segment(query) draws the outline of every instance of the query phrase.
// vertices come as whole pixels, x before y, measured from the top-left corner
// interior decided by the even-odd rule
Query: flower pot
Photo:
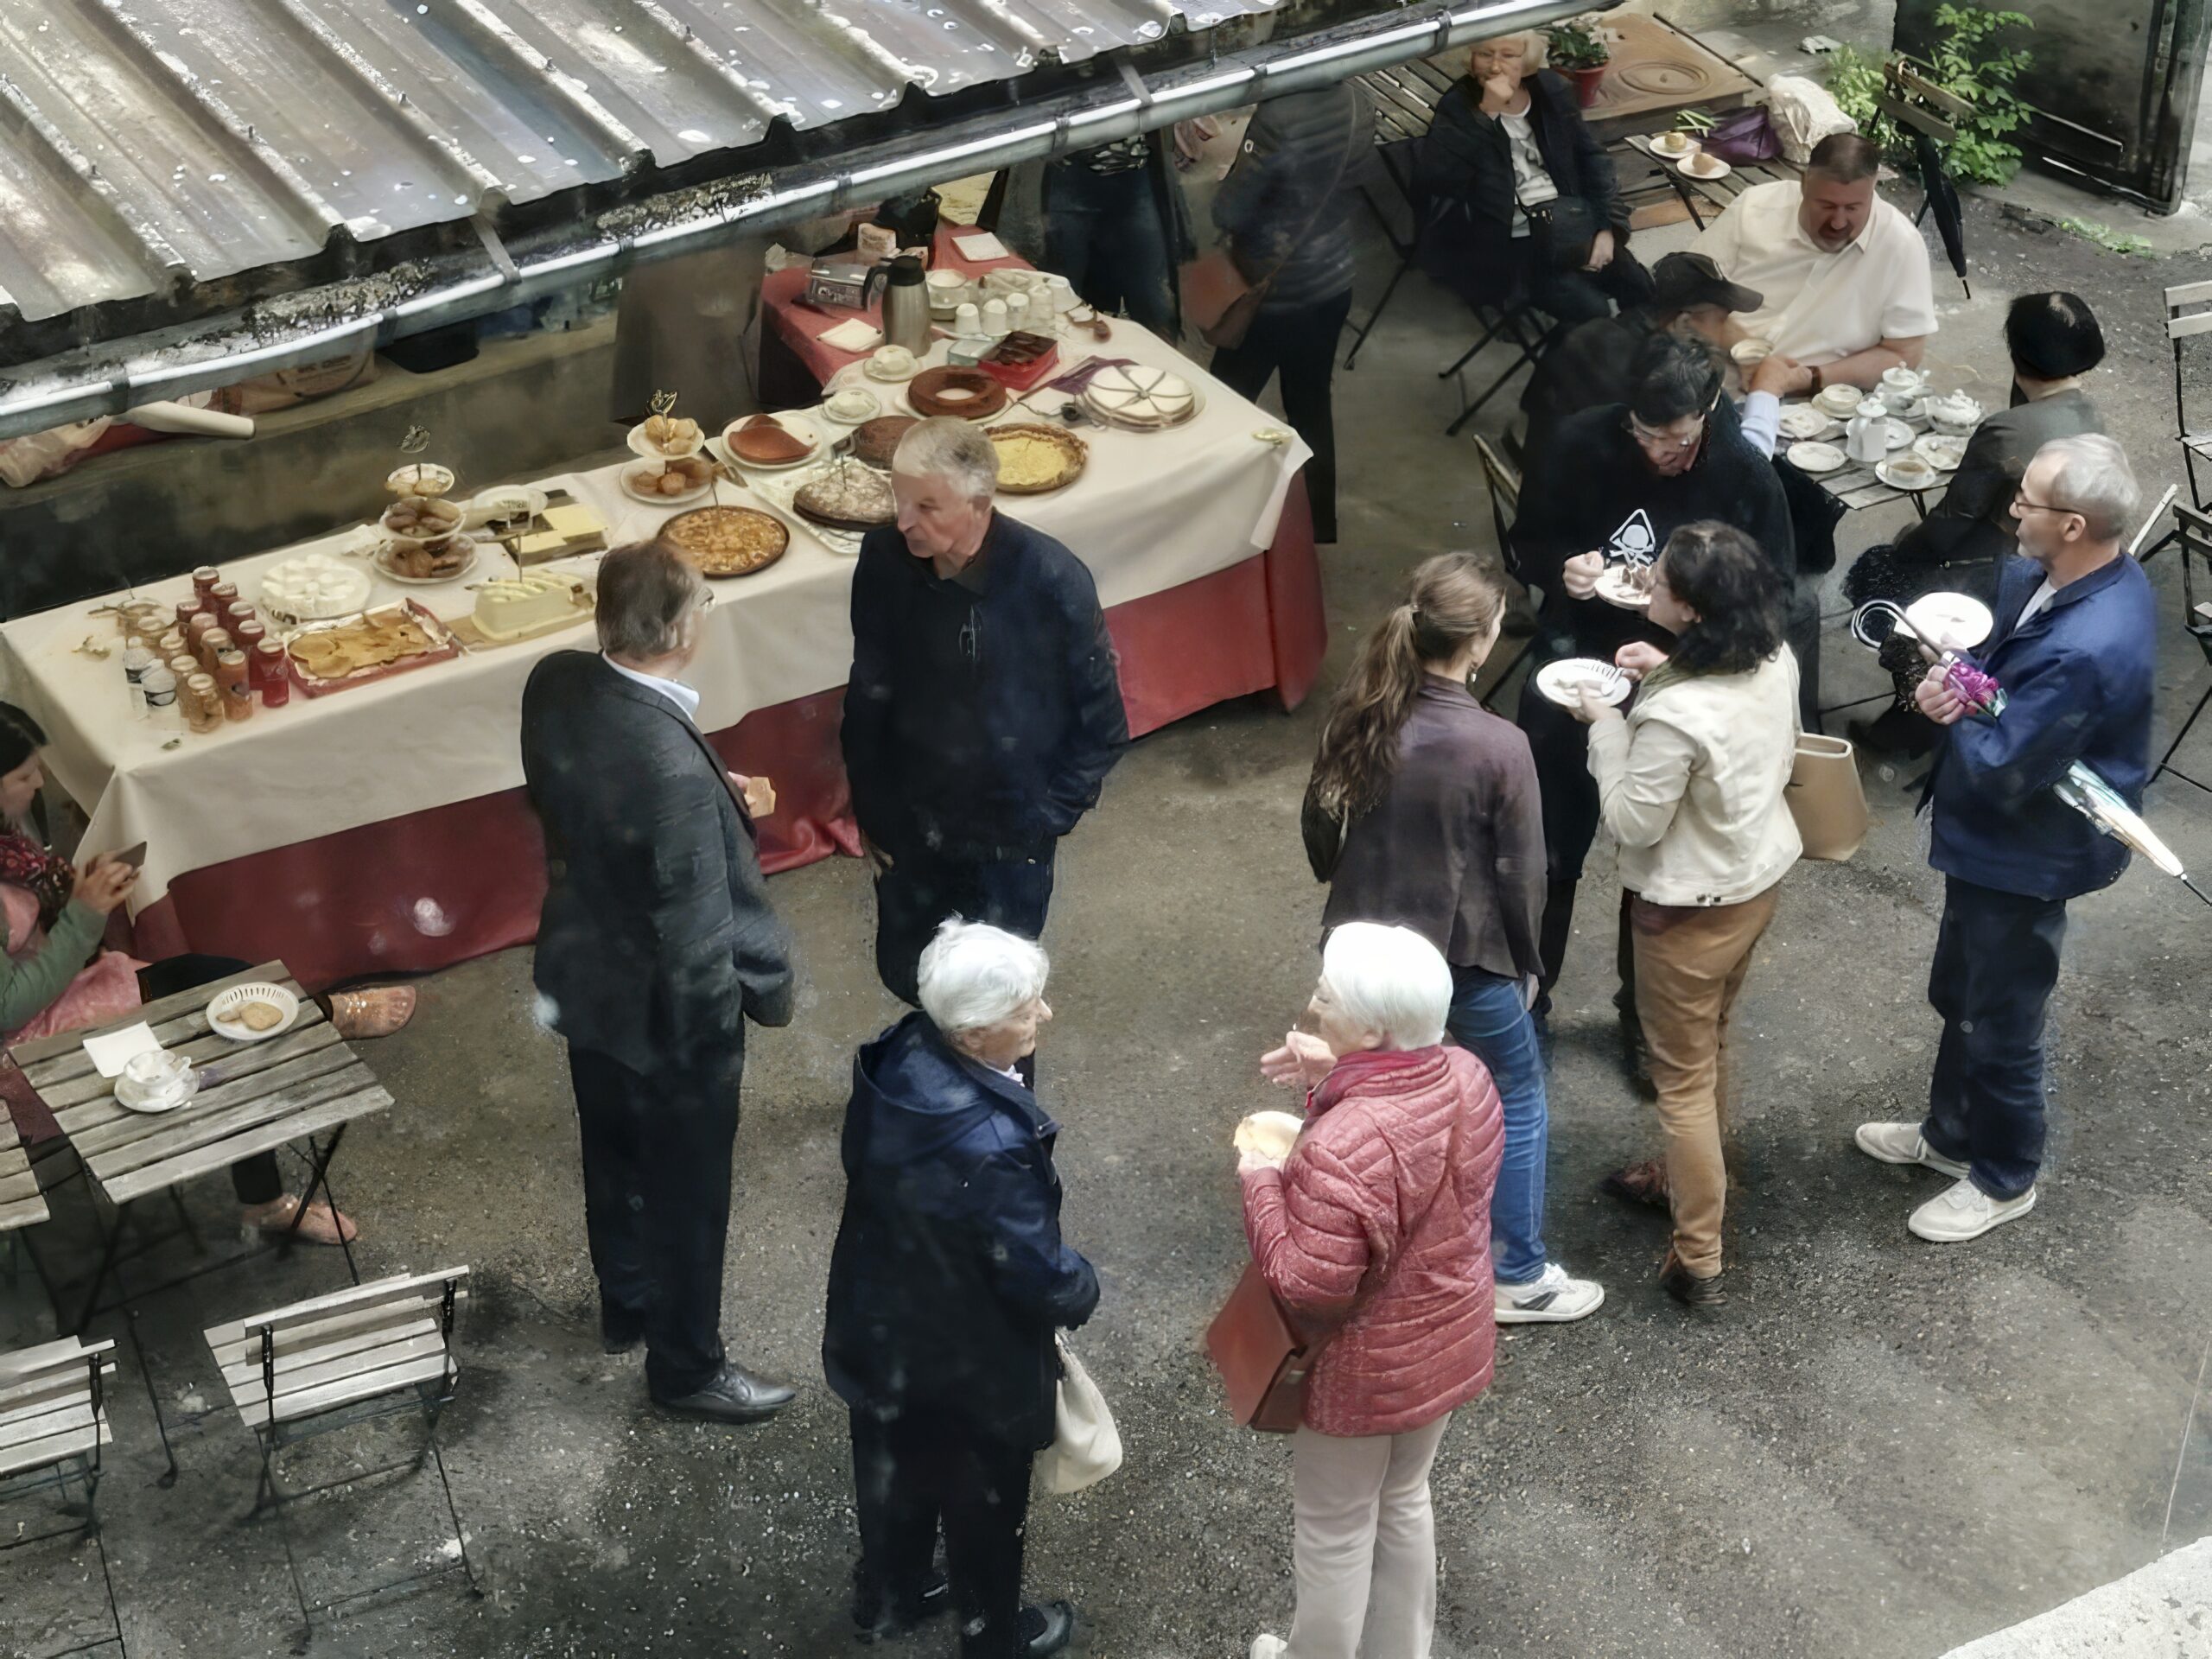
[[[1596,104],[1601,82],[1609,65],[1605,62],[1593,67],[1570,68],[1563,72],[1574,86],[1580,107],[1586,109]]]

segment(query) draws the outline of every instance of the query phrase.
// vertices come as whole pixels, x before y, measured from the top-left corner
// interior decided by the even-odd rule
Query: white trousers
[[[1301,1428],[1294,1434],[1296,1611],[1286,1659],[1430,1659],[1437,1605],[1437,1567],[1429,1473],[1449,1419],[1449,1414],[1427,1426],[1395,1435],[1338,1439]]]

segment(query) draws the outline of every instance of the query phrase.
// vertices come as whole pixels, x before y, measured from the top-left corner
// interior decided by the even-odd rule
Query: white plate
[[[1652,152],[1663,159],[1678,160],[1697,152],[1702,148],[1700,141],[1686,133],[1675,130],[1656,135],[1649,143]]]
[[[198,1077],[195,1071],[189,1076],[188,1087],[170,1096],[153,1096],[141,1094],[137,1084],[126,1076],[117,1077],[114,1084],[114,1097],[118,1104],[131,1111],[145,1115],[159,1115],[172,1111],[187,1103],[195,1096],[198,1090]]]
[[[464,529],[479,529],[493,523],[493,512],[504,498],[525,505],[524,510],[500,521],[522,524],[544,510],[549,499],[544,492],[531,486],[498,486],[480,493],[466,504],[462,525]]]
[[[1783,406],[1780,412],[1779,430],[1783,437],[1792,442],[1806,442],[1833,436],[1837,429],[1837,423],[1812,404],[1795,404]]]
[[[1188,426],[1205,411],[1205,397],[1202,389],[1192,384],[1191,412],[1180,421],[1157,426],[1143,426],[1124,423],[1091,402],[1087,392],[1077,394],[1074,399],[1091,417],[1114,430],[1142,433],[1173,431]]]
[[[835,396],[838,391],[859,391],[868,399],[869,408],[866,413],[849,417],[839,415],[830,409],[827,397],[815,412],[826,421],[835,425],[854,427],[880,416],[883,411],[883,403],[878,395],[865,388],[834,388],[830,395]]]
[[[704,446],[708,431],[702,426],[700,441],[685,448],[675,450],[664,449],[645,438],[644,423],[639,423],[630,429],[627,438],[627,444],[632,452],[642,459],[658,461],[685,458],[698,454]]]
[[[460,566],[448,574],[432,576],[411,576],[400,574],[391,568],[387,561],[389,547],[378,547],[372,560],[380,578],[399,585],[421,586],[443,585],[461,579],[474,570],[480,559],[480,548],[472,543],[467,556]]]
[[[861,372],[866,378],[881,384],[892,385],[901,384],[910,379],[926,365],[922,359],[916,359],[913,367],[904,373],[883,372],[872,355],[860,363],[859,367]]]
[[[1792,443],[1786,453],[1789,460],[1802,471],[1814,476],[1839,471],[1847,464],[1847,457],[1844,451],[1829,443],[1815,441]]]
[[[1733,169],[1726,161],[1705,152],[1701,149],[1687,154],[1674,162],[1676,170],[1685,176],[1704,181],[1712,181],[1729,175]],[[1695,170],[1691,165],[1693,159],[1700,164]]]
[[[1854,386],[1827,387],[1811,401],[1833,418],[1842,419],[1854,413],[1858,405],[1867,395]]]
[[[1572,708],[1580,705],[1579,693],[1568,688],[1586,679],[1595,679],[1603,688],[1605,702],[1616,706],[1628,696],[1633,683],[1614,665],[1595,658],[1580,658],[1556,660],[1537,671],[1535,681],[1539,693],[1560,706]]]
[[[1628,567],[1616,564],[1607,566],[1596,581],[1594,591],[1600,599],[1620,608],[1640,611],[1648,609],[1652,599],[1649,589],[1632,588],[1628,583]]]
[[[1909,626],[1925,641],[1968,648],[1980,644],[1990,633],[1993,619],[1988,607],[1968,595],[1945,592],[1926,594],[1906,607],[1904,614]]]
[[[1964,437],[1931,433],[1917,438],[1912,447],[1913,452],[1942,474],[1955,471],[1962,461],[1967,442]]]
[[[1908,493],[1923,492],[1933,487],[1941,481],[1940,474],[1930,473],[1914,481],[1899,475],[1892,462],[1886,460],[1875,465],[1873,471],[1881,482],[1891,488]]]
[[[776,424],[794,437],[811,445],[807,454],[790,461],[771,463],[749,461],[738,457],[731,443],[731,435],[741,421],[734,421],[719,436],[719,452],[731,465],[750,471],[780,471],[812,463],[821,459],[824,439],[821,431],[804,420],[792,415],[779,413],[774,416]]]
[[[1885,442],[1887,449],[1893,452],[1909,448],[1911,444],[1915,435],[1910,426],[1901,419],[1889,418],[1886,424]]]
[[[715,480],[711,477],[681,493],[671,496],[642,488],[637,481],[649,474],[658,477],[662,463],[657,461],[640,461],[624,465],[619,476],[621,489],[633,499],[650,505],[679,507],[700,500],[712,490]]]
[[[1304,1126],[1304,1120],[1293,1114],[1268,1109],[1250,1114],[1238,1123],[1233,1135],[1233,1148],[1240,1152],[1251,1151],[1278,1160],[1287,1159]]]
[[[251,1042],[271,1039],[291,1028],[299,1017],[300,1001],[295,993],[283,987],[265,982],[233,986],[217,995],[207,1006],[207,1015],[211,1030],[233,1041]],[[251,1001],[267,1001],[283,1010],[283,1017],[276,1026],[264,1031],[255,1031],[227,1017],[232,1012]]]

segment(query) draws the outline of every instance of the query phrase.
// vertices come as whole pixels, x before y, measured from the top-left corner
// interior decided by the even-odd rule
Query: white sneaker
[[[1255,1637],[1250,1649],[1249,1659],[1279,1659],[1288,1651],[1288,1643],[1284,1638],[1264,1633]]]
[[[1963,1178],[1945,1192],[1916,1209],[1907,1221],[1910,1231],[1922,1238],[1936,1242],[1964,1242],[1977,1238],[1999,1225],[2027,1214],[2034,1206],[2037,1194],[2033,1187],[2012,1200],[1996,1200]]]
[[[1919,1124],[1911,1122],[1869,1122],[1859,1125],[1853,1138],[1859,1149],[1878,1160],[1897,1165],[1921,1165],[1956,1179],[1963,1179],[1969,1173],[1966,1165],[1934,1153],[1923,1136]]]
[[[1596,1282],[1574,1279],[1557,1262],[1549,1262],[1537,1280],[1516,1286],[1499,1282],[1494,1285],[1494,1318],[1498,1324],[1573,1322],[1594,1313],[1605,1300],[1604,1288]]]

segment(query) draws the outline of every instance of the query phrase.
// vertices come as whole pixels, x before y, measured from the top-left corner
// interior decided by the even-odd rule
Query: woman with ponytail
[[[1364,643],[1330,707],[1305,802],[1301,824],[1316,878],[1330,884],[1324,927],[1356,920],[1406,925],[1443,952],[1454,977],[1448,1033],[1490,1070],[1504,1105],[1505,1149],[1491,1213],[1498,1322],[1562,1322],[1584,1317],[1602,1304],[1605,1292],[1548,1260],[1541,1233],[1548,1126],[1544,1069],[1527,1006],[1540,968],[1539,938],[1547,868],[1535,772],[1526,736],[1478,702],[1471,685],[1497,639],[1506,602],[1504,579],[1494,564],[1462,552],[1427,559],[1414,572],[1408,596]]]

